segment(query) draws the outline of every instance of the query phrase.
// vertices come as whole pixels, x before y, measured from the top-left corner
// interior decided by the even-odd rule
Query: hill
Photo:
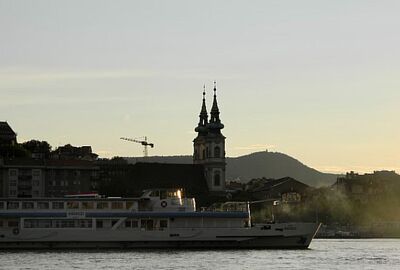
[[[226,176],[227,180],[239,180],[244,183],[245,183],[252,179],[264,177],[277,179],[289,176],[302,182],[315,187],[332,185],[338,176],[339,175],[324,173],[320,172],[303,164],[299,161],[285,154],[276,152],[257,152],[248,155],[232,158],[227,158],[227,169]],[[143,158],[126,158],[130,163],[143,162],[172,163],[177,163],[188,164],[192,163],[192,156],[152,156],[145,159]]]

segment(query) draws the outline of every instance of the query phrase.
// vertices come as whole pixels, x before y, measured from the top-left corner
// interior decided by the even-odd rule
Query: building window
[[[9,172],[9,176],[17,176],[17,170],[15,169],[10,169]]]
[[[214,186],[220,186],[221,184],[221,179],[220,174],[219,172],[215,172],[214,177]]]
[[[214,157],[216,158],[220,158],[221,154],[221,150],[219,146],[216,146],[214,149]]]
[[[35,170],[32,170],[32,175],[35,176],[40,176],[41,175],[41,171],[37,169],[33,169]]]

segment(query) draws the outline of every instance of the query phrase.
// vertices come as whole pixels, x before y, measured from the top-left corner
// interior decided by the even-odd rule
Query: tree
[[[48,158],[50,154],[51,150],[51,146],[47,141],[32,140],[22,143],[22,147],[24,148],[32,154],[41,154],[43,157]]]
[[[12,144],[14,145],[8,144],[4,144],[0,145],[0,157],[7,158],[20,158],[29,157],[30,155],[29,151],[28,151],[23,147],[19,144]]]

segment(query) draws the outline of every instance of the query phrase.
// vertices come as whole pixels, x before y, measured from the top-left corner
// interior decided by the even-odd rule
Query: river
[[[116,269],[120,270],[129,269],[219,269],[326,269],[400,269],[400,239],[354,239],[348,240],[326,239],[315,239],[308,250],[164,250],[75,250],[45,251],[0,251],[0,269],[97,269]]]

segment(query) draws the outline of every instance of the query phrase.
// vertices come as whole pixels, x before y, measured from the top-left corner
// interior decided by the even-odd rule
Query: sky
[[[400,171],[400,15],[400,1],[341,0],[211,1],[160,1],[109,1],[95,0],[41,1],[0,0],[0,121],[7,121],[18,134],[18,142],[35,139],[48,141],[54,148],[69,143],[75,145],[89,145],[102,157],[142,155],[142,146],[118,138],[147,136],[155,145],[148,155],[190,155],[201,105],[203,85],[206,85],[208,110],[211,106],[213,81],[217,81],[219,105],[226,138],[227,156],[238,156],[265,150],[285,153],[312,167],[325,172],[343,173],[352,170],[363,173],[383,169]]]

